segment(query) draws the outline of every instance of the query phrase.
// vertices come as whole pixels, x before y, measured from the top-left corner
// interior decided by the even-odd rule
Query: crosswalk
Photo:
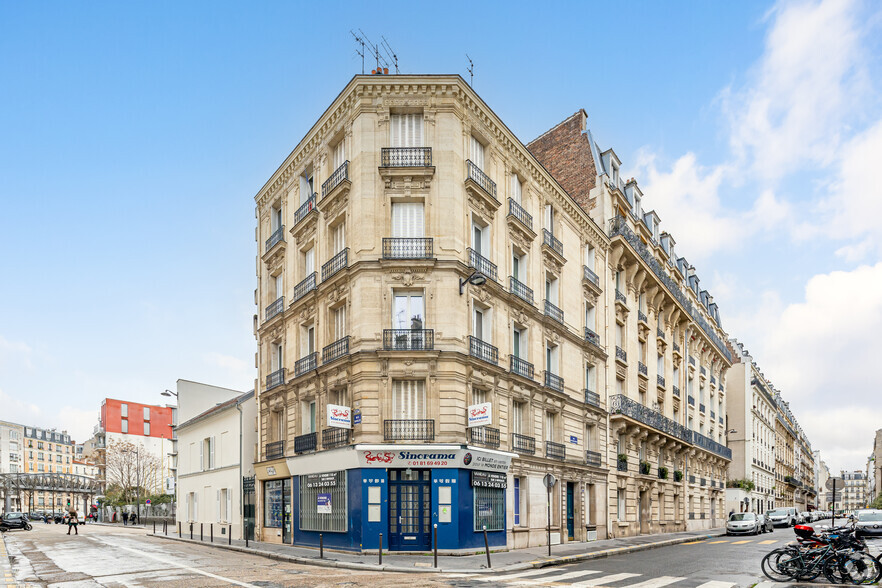
[[[648,578],[638,573],[609,573],[598,570],[582,569],[575,569],[575,565],[562,567],[548,567],[498,575],[480,574],[446,574],[447,578],[479,583],[500,584],[508,586],[547,586],[564,585],[574,588],[677,588],[676,584],[687,581],[687,577],[661,576]],[[709,581],[702,583],[689,582],[688,588],[735,588],[737,583],[720,581]]]

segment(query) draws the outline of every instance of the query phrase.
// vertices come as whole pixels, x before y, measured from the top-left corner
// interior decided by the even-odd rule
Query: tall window
[[[146,436],[150,436],[150,422],[145,422],[143,426],[144,430],[144,435]],[[60,461],[60,456],[57,457],[59,457],[58,461]]]
[[[552,412],[546,412],[545,419],[545,440],[550,442],[554,442],[555,438],[556,424],[556,413]]]
[[[426,402],[425,393],[425,385],[424,381],[418,380],[397,380],[393,382],[392,395],[392,414],[394,419],[424,419],[426,413],[425,406]]]
[[[394,202],[392,205],[392,237],[401,238],[420,238],[425,236],[424,219],[424,206],[422,202]]]
[[[304,270],[304,277],[307,277],[315,271],[315,247],[311,247],[303,252],[303,256],[302,258]]]
[[[559,303],[559,281],[557,277],[549,274],[546,278],[546,299],[553,304],[558,305]]]
[[[476,138],[472,135],[471,139],[470,150],[470,160],[479,168],[484,172],[484,145]]]
[[[274,300],[277,300],[283,296],[284,286],[283,278],[281,273],[272,278],[275,294]]]
[[[552,374],[558,375],[559,371],[559,348],[557,345],[553,345],[549,343],[546,347],[546,370]]]
[[[597,371],[594,365],[590,364],[586,364],[585,379],[586,389],[593,392],[598,392],[596,377]]]
[[[150,407],[143,407],[143,418],[146,422],[150,420]]]
[[[345,222],[341,222],[332,228],[332,250],[333,254],[340,253],[346,247],[345,232]]]
[[[301,357],[304,357],[314,352],[315,352],[315,328],[313,324],[309,324],[302,327],[301,340]]]
[[[302,433],[305,434],[316,432],[316,404],[315,400],[310,400],[301,402],[301,417]]]
[[[585,259],[584,263],[591,271],[595,271],[596,263],[596,254],[595,247],[589,244],[585,245]]]
[[[122,419],[121,422],[121,432],[124,433],[128,433],[128,420],[126,419]]]
[[[545,227],[553,236],[555,232],[554,229],[555,216],[555,212],[551,204],[545,205]]]
[[[275,342],[271,344],[271,371],[277,371],[283,368],[283,346],[281,342]]]
[[[527,255],[517,250],[513,249],[512,258],[512,277],[523,283],[527,283]]]
[[[121,417],[126,418],[128,417],[128,405],[124,403],[123,402],[120,406],[120,413]]]
[[[300,177],[300,204],[302,205],[306,203],[315,191],[314,186],[314,180],[312,172],[308,171]]]
[[[423,147],[423,113],[414,113],[412,114],[394,114],[390,115],[390,147]]]
[[[514,501],[514,526],[521,526],[521,497],[522,493],[521,484],[521,478],[516,477],[513,479]]]
[[[528,347],[526,343],[526,329],[514,325],[512,332],[512,353],[514,357],[525,360],[527,359],[527,351]]]
[[[490,256],[490,229],[488,225],[476,218],[473,218],[472,225],[472,248],[481,256],[489,258]]]
[[[482,306],[475,302],[473,309],[473,336],[480,340],[488,343],[492,343],[492,308]]]
[[[511,177],[511,197],[519,206],[522,202],[522,184],[517,174],[512,172]]]
[[[281,204],[272,207],[271,212],[271,227],[272,233],[279,229],[282,225],[282,215]]]
[[[333,148],[332,158],[333,168],[335,170],[341,166],[346,159],[345,148],[345,140],[341,139]]]
[[[593,331],[596,331],[596,310],[594,306],[590,303],[586,301],[585,306],[585,326]]]
[[[337,308],[332,310],[334,335],[334,341],[339,340],[346,336],[346,308],[345,304]]]
[[[526,404],[523,402],[514,401],[512,405],[511,426],[513,433],[520,434],[524,434],[526,421]]]
[[[664,355],[659,354],[657,357],[657,374],[662,377],[666,376],[665,375],[665,368]]]
[[[626,496],[624,488],[617,488],[617,520],[624,521],[626,517]]]

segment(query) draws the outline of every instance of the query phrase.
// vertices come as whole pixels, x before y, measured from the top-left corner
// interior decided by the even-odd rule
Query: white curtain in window
[[[308,276],[315,271],[315,260],[314,262],[315,254],[314,256],[315,251],[313,247],[305,251],[305,276]]]
[[[423,381],[399,380],[393,382],[392,407],[392,416],[396,419],[420,419],[425,418],[425,386]]]
[[[545,439],[547,441],[554,441],[555,414],[550,412],[546,413]]]
[[[521,183],[517,174],[513,173],[511,175],[511,198],[518,204],[522,204],[522,187]]]
[[[417,238],[424,237],[424,208],[423,203],[392,203],[392,236],[403,238]]]
[[[304,204],[308,200],[312,193],[312,192],[308,176],[304,175],[300,177],[300,205]]]
[[[477,167],[484,171],[484,145],[473,136],[471,138],[470,159]]]
[[[513,433],[522,434],[524,421],[524,404],[519,402],[513,403],[511,425]]]
[[[390,146],[395,147],[423,147],[423,117],[422,113],[416,113],[414,114],[394,114],[390,116]]]
[[[281,298],[283,294],[283,279],[281,274],[274,277],[275,287],[275,291],[276,299]]]
[[[335,340],[339,340],[346,336],[346,307],[344,305],[334,311],[334,318]]]
[[[336,254],[342,251],[346,247],[345,240],[345,223],[341,223],[333,228],[333,253]]]
[[[333,167],[335,171],[338,168],[343,164],[346,159],[345,152],[345,140],[341,139],[334,148],[333,153]]]

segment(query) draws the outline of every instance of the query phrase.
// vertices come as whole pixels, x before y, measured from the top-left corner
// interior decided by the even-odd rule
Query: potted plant
[[[647,461],[641,461],[640,464],[640,473],[644,475],[649,475],[651,466],[650,467],[650,463]]]
[[[683,472],[679,470],[675,470],[674,473],[674,480],[675,482],[679,482],[683,480]]]
[[[660,479],[667,479],[668,477],[668,469],[663,466],[658,468],[658,475]]]
[[[619,453],[617,457],[618,457],[618,470],[623,471],[627,471],[627,454],[623,453]]]

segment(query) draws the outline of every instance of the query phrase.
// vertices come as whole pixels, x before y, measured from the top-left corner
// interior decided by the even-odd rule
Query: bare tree
[[[140,487],[146,494],[158,487],[161,474],[161,461],[142,446],[126,441],[114,441],[109,444],[106,451],[106,482],[108,486],[115,485],[122,490],[124,499],[128,502],[137,494]]]

